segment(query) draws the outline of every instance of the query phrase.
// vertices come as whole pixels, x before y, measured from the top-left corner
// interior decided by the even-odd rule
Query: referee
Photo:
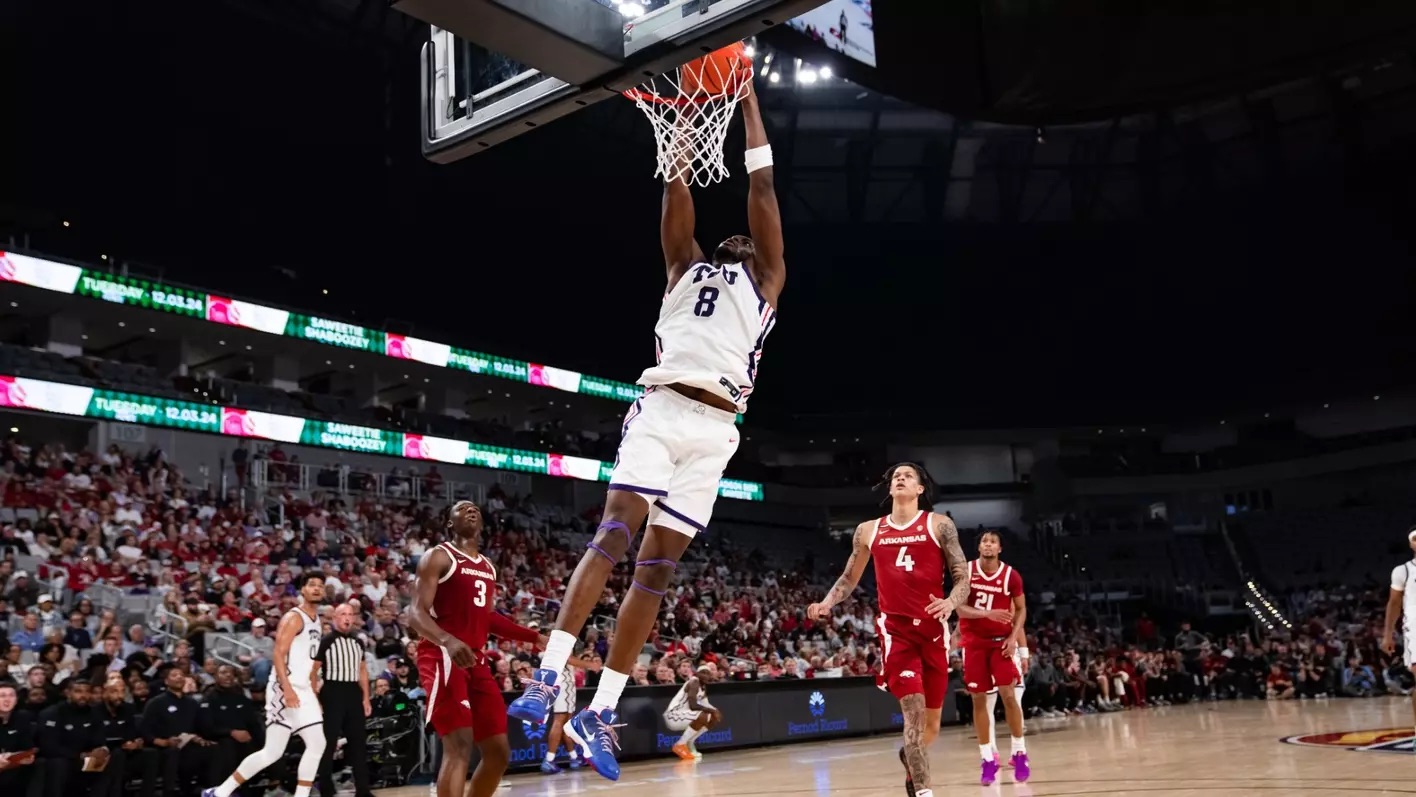
[[[354,614],[351,604],[343,603],[335,608],[332,618],[333,631],[321,639],[316,657],[323,681],[319,694],[323,709],[326,747],[318,778],[321,795],[334,795],[332,761],[339,737],[346,738],[344,760],[352,765],[356,797],[371,797],[366,750],[366,719],[371,713],[370,693],[364,646],[352,633]]]

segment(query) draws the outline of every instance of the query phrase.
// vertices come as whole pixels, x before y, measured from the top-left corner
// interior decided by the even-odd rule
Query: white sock
[[[601,673],[601,677],[596,689],[594,697],[589,708],[596,713],[604,709],[615,710],[627,681],[627,675],[605,667]]]
[[[994,752],[991,746],[987,745],[980,745],[979,748],[981,759],[985,761],[992,761],[994,757]]]
[[[312,789],[312,785],[303,785],[297,784],[294,793],[294,797],[309,797]]]
[[[987,714],[989,725],[989,744],[991,749],[996,749],[996,728],[995,709],[999,696],[997,692],[987,694],[986,698]]]
[[[216,793],[217,797],[230,797],[242,785],[236,782],[234,776],[230,776],[221,785],[216,788]]]
[[[553,750],[548,752],[545,756],[545,762],[554,762],[556,755],[556,751]]]
[[[576,641],[576,636],[560,630],[553,630],[549,635],[549,640],[541,660],[540,668],[552,671],[557,674],[558,680],[565,668],[566,662],[573,651]]]
[[[690,726],[683,733],[680,739],[679,744],[690,745],[701,735],[702,731],[701,729],[695,729]]]
[[[1011,737],[1012,750],[1012,754],[1026,753],[1026,748],[1024,738],[1020,737]]]

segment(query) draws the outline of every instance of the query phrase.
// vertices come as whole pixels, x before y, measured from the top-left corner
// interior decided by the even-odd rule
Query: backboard
[[[422,145],[425,156],[441,164],[467,157],[555,119],[618,94],[701,55],[746,38],[819,6],[824,0],[566,0],[549,4],[526,0],[395,0],[394,7],[430,22],[430,39],[422,51]]]

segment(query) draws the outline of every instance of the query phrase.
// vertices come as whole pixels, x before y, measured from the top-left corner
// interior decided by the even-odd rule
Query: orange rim
[[[682,106],[705,103],[711,100],[727,97],[734,94],[741,89],[742,83],[738,83],[730,89],[718,94],[712,94],[699,96],[667,98],[641,88],[631,88],[620,93],[627,98],[633,100],[640,100],[651,103],[665,105]],[[754,71],[749,66],[743,77],[743,83],[750,82],[754,75]]]

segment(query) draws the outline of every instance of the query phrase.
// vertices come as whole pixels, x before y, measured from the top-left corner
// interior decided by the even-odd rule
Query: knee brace
[[[636,576],[631,586],[660,597],[666,594],[667,582],[676,571],[677,565],[675,561],[667,559],[645,559],[636,561]],[[640,568],[656,567],[665,565],[669,568],[663,580],[662,589],[656,588],[640,582],[638,572]]]
[[[618,529],[624,533],[626,550],[632,542],[633,536],[626,524],[615,520],[606,520],[601,523],[597,530],[597,539],[601,532],[612,532]],[[586,544],[587,550],[592,550],[606,559],[613,565],[617,565],[622,553],[618,556],[613,556],[594,540]],[[608,543],[608,533],[606,540]]]

